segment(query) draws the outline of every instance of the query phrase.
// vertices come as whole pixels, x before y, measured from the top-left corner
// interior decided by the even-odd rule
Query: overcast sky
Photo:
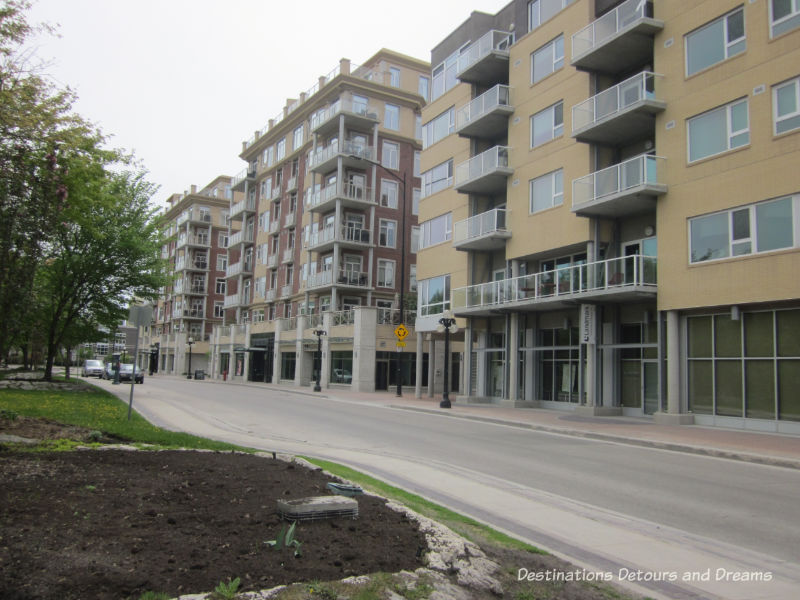
[[[247,165],[238,157],[242,142],[282,111],[286,99],[310,88],[345,57],[359,65],[382,47],[430,61],[430,50],[475,10],[496,14],[509,0],[327,0],[36,0],[27,20],[57,24],[60,37],[40,37],[35,44],[37,56],[51,62],[46,71],[59,85],[73,87],[79,97],[75,110],[113,136],[111,145],[134,151],[160,189],[155,198],[160,205],[170,194],[187,190],[192,183],[201,188],[220,174],[235,175]]]

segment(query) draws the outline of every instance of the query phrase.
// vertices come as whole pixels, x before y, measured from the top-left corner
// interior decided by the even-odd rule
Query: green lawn
[[[4,409],[25,416],[45,418],[61,423],[80,426],[131,442],[156,445],[161,447],[172,448],[206,449],[223,451],[236,450],[248,450],[235,445],[211,440],[183,433],[170,431],[154,426],[134,411],[129,422],[127,403],[108,392],[100,389],[75,391],[27,391],[3,389],[0,393],[0,410]]]

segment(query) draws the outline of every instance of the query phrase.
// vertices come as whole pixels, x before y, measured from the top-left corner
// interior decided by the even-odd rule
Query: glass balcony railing
[[[608,293],[623,292],[635,288],[640,291],[650,288],[654,291],[657,285],[657,257],[633,255],[589,263],[579,263],[543,272],[453,289],[451,296],[453,311],[461,313],[507,305],[552,301],[578,296],[585,297]]]
[[[647,100],[656,100],[655,91],[655,82],[657,74],[645,71],[634,76],[572,107],[572,129],[573,133],[607,120],[633,106]]]
[[[250,199],[243,200],[233,205],[231,209],[230,216],[232,218],[245,212],[255,212],[256,208],[256,202],[255,198],[248,198]]]
[[[455,188],[463,187],[470,183],[487,176],[494,175],[506,171],[503,175],[508,176],[510,147],[496,146],[458,165],[455,172]]]
[[[507,233],[506,224],[506,215],[507,211],[504,209],[493,209],[458,222],[454,223],[452,243],[456,246],[472,240],[480,239],[495,233]]]
[[[513,42],[513,33],[506,32],[495,30],[491,30],[485,34],[470,46],[459,56],[458,61],[457,73],[460,74],[494,51],[508,52],[509,48]]]
[[[656,191],[665,190],[664,178],[661,172],[664,159],[653,155],[643,154],[580,178],[573,180],[573,208],[586,203],[596,202],[602,199],[616,197],[636,188],[638,193],[643,186],[650,186]]]
[[[373,202],[371,194],[371,188],[360,184],[350,183],[343,183],[337,182],[316,190],[311,188],[307,191],[305,203],[306,207],[310,209],[318,208],[338,198],[359,202]]]
[[[460,130],[475,122],[494,111],[499,107],[510,107],[509,101],[510,89],[507,85],[498,84],[486,92],[475,98],[468,104],[457,111],[456,116],[456,131]]]

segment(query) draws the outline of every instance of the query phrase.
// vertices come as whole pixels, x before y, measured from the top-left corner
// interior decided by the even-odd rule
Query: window
[[[532,0],[528,5],[528,31],[531,31],[550,19],[573,2],[575,0]]]
[[[220,224],[224,226],[228,226],[229,211],[227,210],[221,210],[219,214],[220,218]],[[230,195],[227,199],[231,199]]]
[[[464,45],[449,56],[441,63],[436,66],[432,69],[432,100],[434,100],[456,85],[458,82],[456,75],[459,56],[469,47],[471,42],[467,41]]]
[[[227,267],[227,256],[225,255],[218,255],[217,258],[217,271],[225,271]]]
[[[276,160],[279,161],[285,157],[286,153],[286,138],[282,138],[276,145]]]
[[[563,204],[563,169],[558,170],[538,177],[530,181],[530,212],[534,213],[548,209],[555,206],[559,206]]]
[[[410,250],[411,253],[417,253],[419,249],[420,241],[420,226],[412,226],[411,230],[410,243],[411,243]]]
[[[412,215],[419,215],[419,203],[421,195],[421,190],[418,188],[414,188],[412,191]]]
[[[455,112],[453,106],[436,117],[429,122],[423,125],[422,132],[423,149],[428,147],[454,132],[455,128]]]
[[[410,265],[409,280],[409,292],[413,292],[417,291],[417,268],[416,264]]]
[[[452,186],[453,182],[453,160],[451,159],[422,174],[423,186],[423,197],[427,197],[439,191]]]
[[[395,221],[380,219],[379,224],[379,246],[394,248],[396,247],[396,235],[397,225]]]
[[[219,232],[218,237],[218,247],[221,248],[227,248],[228,244],[228,236],[226,232]]]
[[[791,130],[800,128],[800,77],[791,81],[777,85],[773,89],[773,98],[774,130],[777,135]]]
[[[798,246],[798,236],[794,230],[794,219],[800,209],[800,195],[796,195],[763,202],[752,205],[690,219],[690,263],[696,263],[736,256],[747,255]]]
[[[399,107],[394,105],[386,104],[385,107],[384,126],[386,129],[395,130],[395,131],[399,130]]]
[[[303,125],[301,125],[295,129],[293,133],[293,150],[299,150],[303,143],[304,133],[304,129]]]
[[[422,123],[420,115],[415,115],[415,132],[414,136],[416,140],[422,140]]]
[[[452,236],[452,213],[447,213],[421,223],[420,249],[425,248],[451,240]]]
[[[689,163],[711,156],[745,145],[749,143],[748,103],[746,99],[720,107],[688,120],[688,125]]]
[[[215,318],[223,318],[224,314],[224,302],[214,301],[213,314]]]
[[[267,167],[273,166],[274,160],[274,146],[267,147],[264,152],[265,156],[264,161]]]
[[[255,291],[255,295],[261,298],[265,297],[266,287],[266,276],[256,278],[255,283],[254,289]]]
[[[217,294],[224,295],[226,292],[226,280],[218,278],[215,281],[215,293]]]
[[[383,141],[382,152],[382,166],[389,169],[399,169],[399,145],[393,142]]]
[[[423,76],[419,76],[418,87],[418,93],[427,101],[429,100],[430,80],[428,77]]]
[[[540,145],[562,135],[563,133],[563,102],[560,102],[547,108],[531,117],[531,146],[532,148]]]
[[[381,182],[381,192],[380,205],[389,208],[396,209],[398,205],[398,183],[393,181],[382,179]]]
[[[536,83],[548,75],[562,68],[564,64],[564,39],[562,33],[559,37],[538,49],[531,56],[531,82]]]
[[[377,287],[394,287],[394,280],[395,260],[378,259]]]
[[[732,12],[686,35],[685,44],[687,77],[746,50],[743,7]]]
[[[450,274],[423,280],[418,282],[417,288],[418,294],[418,315],[423,316],[442,314],[450,308]]]
[[[390,77],[390,87],[400,87],[400,80],[401,72],[399,68],[393,67],[389,67]]]
[[[800,0],[770,0],[770,12],[771,36],[776,36],[800,26]]]
[[[413,177],[414,176],[419,178],[421,173],[420,168],[420,151],[414,151]]]

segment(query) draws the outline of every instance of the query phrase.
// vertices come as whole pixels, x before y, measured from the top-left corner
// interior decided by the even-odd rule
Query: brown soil
[[[296,537],[302,544],[302,557],[295,558],[291,550],[274,551],[263,542],[276,538],[282,525],[276,513],[276,499],[328,494],[325,474],[279,460],[236,453],[169,451],[82,450],[70,452],[19,452],[0,443],[0,597],[6,600],[137,599],[147,590],[174,595],[211,592],[221,580],[241,578],[240,592],[261,590],[282,584],[334,581],[348,576],[416,569],[422,566],[426,543],[415,522],[387,508],[381,498],[358,496],[359,518],[298,523]],[[491,546],[483,549],[502,566],[498,574],[507,598],[538,598],[594,600],[619,596],[607,589],[576,583],[534,584],[516,581],[517,569],[569,571],[576,568],[554,557]],[[0,418],[0,434],[42,439],[85,439],[90,430],[20,416],[13,420]],[[291,597],[335,598],[315,583],[318,590]],[[492,598],[492,593],[472,590],[461,597]]]

